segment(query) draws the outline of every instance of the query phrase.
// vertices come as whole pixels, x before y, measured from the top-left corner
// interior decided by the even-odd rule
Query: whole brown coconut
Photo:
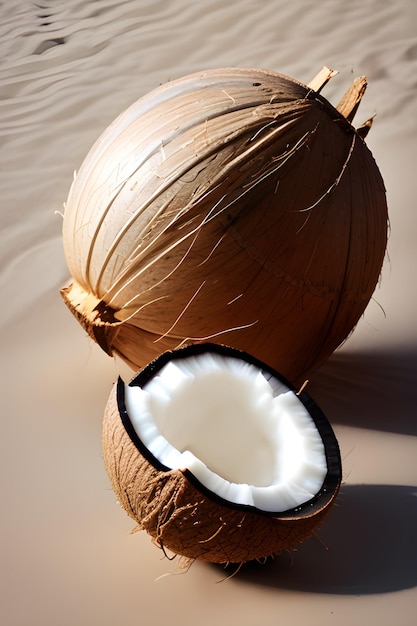
[[[105,412],[103,427],[103,441],[104,461],[113,489],[122,507],[138,524],[138,528],[146,530],[154,539],[158,546],[188,558],[220,563],[239,563],[279,554],[284,550],[293,548],[312,535],[314,529],[328,511],[338,491],[341,479],[340,453],[332,429],[316,404],[303,391],[297,396],[306,408],[324,443],[326,462],[325,476],[316,493],[304,502],[284,511],[274,511],[274,502],[264,510],[249,505],[228,501],[206,486],[187,468],[170,469],[158,460],[140,438],[133,422],[133,411],[128,412],[126,405],[126,386],[120,379],[112,391]],[[198,359],[210,355],[230,356],[252,365],[268,379],[284,385],[283,389],[293,389],[280,375],[250,356],[219,345],[197,345],[163,355],[144,369],[130,385],[143,389],[162,374],[167,363],[185,363],[185,371],[190,371],[193,358],[197,358],[196,378],[203,375],[205,366]],[[224,416],[221,420],[233,419],[236,432],[245,427],[241,414]],[[219,440],[219,448],[214,457],[225,453]],[[198,406],[190,407],[197,421]],[[239,463],[243,467],[250,459],[240,458]],[[173,416],[174,421],[183,419],[180,413]],[[219,410],[220,390],[215,404]],[[215,421],[212,413],[208,427]],[[193,419],[189,425],[189,431],[193,428]]]
[[[250,352],[282,373],[295,384],[299,384],[344,341],[361,317],[377,284],[387,244],[387,203],[381,174],[364,140],[371,122],[356,130],[351,123],[366,86],[364,77],[356,80],[336,109],[318,92],[334,73],[326,68],[308,85],[271,71],[232,68],[205,71],[164,84],[135,103],[104,132],[85,159],[72,186],[65,209],[63,230],[66,259],[74,281],[62,291],[65,301],[80,322],[107,353],[118,355],[136,371],[164,351],[194,342],[213,340]]]

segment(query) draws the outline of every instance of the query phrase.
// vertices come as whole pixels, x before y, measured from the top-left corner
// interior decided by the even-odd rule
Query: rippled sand
[[[7,626],[64,625],[205,624],[237,622],[255,626],[263,620],[314,624],[412,626],[417,608],[416,482],[417,478],[416,415],[417,326],[415,173],[417,158],[417,5],[414,0],[326,0],[322,1],[242,0],[195,2],[188,0],[41,0],[37,1],[0,1],[0,263],[2,374],[2,581],[4,622]],[[328,551],[316,540],[302,546],[291,561],[285,556],[262,568],[249,568],[228,582],[216,585],[226,574],[219,568],[194,564],[188,575],[176,576],[179,564],[167,562],[144,534],[130,536],[131,524],[116,504],[102,466],[100,440],[102,410],[116,374],[112,361],[93,346],[67,311],[57,293],[68,277],[61,247],[61,213],[74,174],[95,139],[122,110],[158,84],[203,68],[229,66],[269,68],[308,82],[325,63],[341,72],[322,93],[336,104],[354,77],[365,74],[370,84],[357,117],[357,124],[377,113],[367,142],[381,169],[387,189],[391,229],[388,253],[379,288],[353,335],[311,381],[309,390],[334,424],[343,451],[346,481],[337,510],[319,533]]]

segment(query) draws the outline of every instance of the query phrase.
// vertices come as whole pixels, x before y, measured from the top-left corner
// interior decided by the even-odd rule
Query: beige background
[[[39,3],[17,0],[0,2],[0,140],[1,314],[0,318],[2,431],[1,442],[1,623],[7,626],[51,626],[197,624],[290,624],[412,626],[417,612],[417,443],[416,377],[417,363],[416,216],[415,199],[417,151],[417,5],[414,0],[300,0],[206,0],[44,0]],[[378,113],[367,141],[383,173],[388,193],[391,227],[389,250],[378,290],[351,338],[313,378],[308,390],[331,419],[340,442],[344,465],[344,484],[337,505],[315,539],[263,566],[248,566],[232,578],[220,567],[196,563],[184,574],[177,560],[168,561],[143,533],[131,535],[132,523],[119,508],[110,489],[101,460],[101,415],[116,373],[113,362],[91,343],[62,304],[58,291],[68,278],[61,247],[61,211],[73,176],[93,142],[118,113],[157,84],[199,69],[220,66],[251,66],[277,70],[307,83],[325,63],[341,71],[323,93],[335,104],[355,76],[366,74],[370,84],[356,122]]]

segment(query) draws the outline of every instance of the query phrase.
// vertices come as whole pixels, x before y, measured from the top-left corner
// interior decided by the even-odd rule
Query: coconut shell
[[[188,558],[219,563],[239,563],[280,554],[285,550],[294,548],[310,537],[330,509],[339,490],[340,480],[320,506],[311,505],[311,510],[280,516],[264,514],[253,509],[223,504],[197,488],[186,472],[178,470],[160,470],[142,454],[129,435],[121,418],[116,385],[112,389],[105,411],[103,425],[103,454],[104,462],[113,490],[126,513],[138,524],[138,529],[146,531],[160,548]]]
[[[118,354],[136,371],[164,351],[193,342],[213,340],[247,351],[279,371],[294,384],[299,384],[345,340],[362,315],[376,287],[385,254],[387,235],[387,204],[382,176],[363,138],[370,124],[356,130],[351,123],[367,83],[358,78],[336,109],[319,93],[329,74],[308,86],[276,73],[262,70],[224,69],[200,73],[163,85],[137,102],[109,127],[84,161],[71,190],[64,215],[64,247],[73,282],[62,291],[66,303],[94,339],[110,354]]]

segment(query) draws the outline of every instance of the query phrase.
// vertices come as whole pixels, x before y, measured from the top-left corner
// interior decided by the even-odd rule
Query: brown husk
[[[154,170],[154,180],[168,180],[177,169],[179,175],[155,198],[157,213],[139,239],[132,238],[130,252],[117,253],[117,244],[107,240],[110,227],[107,214],[101,221],[88,254],[88,272],[77,266],[79,255],[68,252],[74,280],[63,292],[64,298],[88,331],[109,354],[116,353],[137,371],[162,352],[192,342],[215,340],[251,353],[279,371],[294,384],[299,384],[343,342],[359,320],[377,284],[385,253],[387,234],[387,209],[384,185],[378,169],[362,137],[369,128],[365,126],[360,134],[337,109],[311,89],[276,73],[253,70],[218,70],[204,74],[219,82],[212,88],[181,96],[188,105],[198,98],[198,109],[189,115],[201,116],[201,102],[221,102],[220,113],[182,133],[177,147],[175,138],[165,145],[163,136],[164,162]],[[358,79],[339,104],[340,110],[352,119],[367,84],[364,78]],[[244,104],[236,104],[238,94],[226,88],[231,77],[238,76],[245,86],[239,94]],[[95,295],[90,312],[78,308],[79,291]],[[155,103],[155,124],[173,113]],[[111,249],[116,260],[100,268],[100,255]],[[210,146],[210,132],[217,133],[218,144]],[[151,202],[151,190],[144,189],[144,203]],[[186,131],[195,141],[185,142]],[[185,82],[189,90],[193,79],[187,78]],[[95,253],[98,266],[94,271]]]
[[[116,396],[116,387],[113,387],[106,407],[103,424],[103,445],[104,463],[114,491],[121,505],[130,517],[137,522],[138,528],[146,530],[160,547],[187,558],[219,563],[239,563],[279,554],[284,550],[294,548],[313,534],[314,529],[330,509],[338,490],[322,509],[300,518],[279,518],[223,506],[199,492],[180,470],[159,471],[141,454],[128,435],[120,418]]]

